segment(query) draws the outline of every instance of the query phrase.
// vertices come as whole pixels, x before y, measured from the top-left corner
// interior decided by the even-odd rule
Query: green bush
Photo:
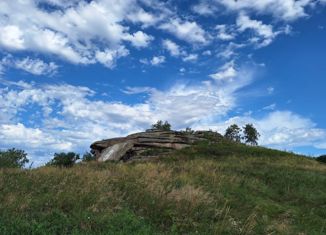
[[[22,168],[25,164],[29,162],[28,158],[27,157],[27,153],[26,153],[22,150],[20,150],[13,148],[5,151],[0,151],[0,168]]]
[[[162,120],[158,120],[160,121],[157,121],[157,123],[152,125],[152,129],[158,130],[169,131],[171,130],[171,124],[166,121],[165,120],[164,124]]]
[[[96,159],[95,155],[91,154],[93,153],[88,152],[84,153],[84,154],[82,158],[82,161],[85,162],[95,161]]]
[[[79,154],[73,153],[75,152],[70,152],[66,153],[62,152],[63,153],[56,153],[55,152],[54,157],[49,163],[48,161],[47,166],[51,166],[68,167],[72,167],[76,162],[76,161],[80,159]]]
[[[323,163],[326,163],[326,155],[324,155],[317,157],[316,160]]]

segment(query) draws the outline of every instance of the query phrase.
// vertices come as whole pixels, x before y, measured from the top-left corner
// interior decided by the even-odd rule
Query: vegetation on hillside
[[[24,151],[13,148],[5,151],[1,151],[0,149],[0,168],[22,168],[25,164],[29,162],[29,160],[27,157],[27,153]]]
[[[326,165],[305,157],[260,147],[254,147],[227,141],[215,144],[205,142],[199,143],[195,146],[172,153],[171,156],[144,162],[133,162],[128,164],[87,162],[83,164],[77,164],[70,168],[61,168],[49,166],[31,170],[7,169],[0,169],[0,234],[146,234],[326,234]]]
[[[155,124],[152,125],[152,129],[157,130],[170,131],[171,129],[171,124],[167,121],[164,122],[164,124],[162,120],[158,120]]]
[[[254,146],[258,145],[258,140],[260,136],[259,132],[257,130],[254,126],[253,124],[246,124],[242,129],[236,124],[231,124],[226,130],[224,136],[226,139],[240,144],[241,140],[244,140],[244,143],[249,144]]]
[[[315,159],[318,161],[326,164],[326,155],[322,155],[318,157]]]

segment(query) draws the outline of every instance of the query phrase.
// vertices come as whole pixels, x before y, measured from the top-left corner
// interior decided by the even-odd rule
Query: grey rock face
[[[219,133],[208,131],[197,131],[192,133],[172,131],[148,130],[149,131],[134,134],[121,138],[114,138],[95,142],[90,146],[98,161],[126,161],[134,159],[139,159],[148,158],[154,156],[163,155],[168,153],[172,150],[181,149],[190,146],[196,142],[203,140],[218,141],[223,138]]]
[[[118,143],[104,149],[101,153],[99,159],[98,157],[98,161],[102,162],[110,160],[115,161],[119,161],[121,157],[122,156],[126,155],[127,151],[131,149],[133,147],[133,143],[129,141],[125,141],[127,142]]]

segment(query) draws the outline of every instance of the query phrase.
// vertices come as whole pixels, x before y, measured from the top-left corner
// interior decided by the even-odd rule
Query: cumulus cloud
[[[165,57],[163,56],[155,56],[151,59],[150,63],[155,66],[159,65],[165,62]]]
[[[247,30],[251,30],[254,31],[257,36],[250,39],[251,41],[261,47],[269,45],[275,38],[275,37],[281,33],[289,33],[289,28],[287,27],[282,31],[273,32],[273,26],[271,25],[265,24],[261,21],[253,20],[243,13],[241,13],[237,19],[237,21],[238,31],[243,32]]]
[[[25,42],[23,37],[23,33],[20,29],[20,28],[14,25],[10,25],[2,26],[0,24],[0,31],[2,32],[0,35],[0,45],[6,48],[12,49],[15,50],[20,50],[25,49]]]
[[[165,49],[171,54],[171,56],[177,57],[181,55],[182,53],[182,52],[179,45],[178,45],[174,42],[168,39],[164,40],[163,40],[162,44]]]
[[[149,60],[145,58],[141,59],[140,60],[141,63],[146,65],[159,66],[161,64],[165,63],[166,59],[165,56],[153,56],[152,59]]]
[[[243,126],[248,123],[253,123],[260,132],[261,136],[259,144],[266,146],[282,149],[286,149],[290,150],[295,147],[310,146],[323,149],[325,144],[326,130],[316,127],[317,125],[311,120],[290,111],[273,111],[268,113],[264,116],[259,118],[255,118],[249,115],[232,117],[224,121],[216,123],[206,123],[206,125],[195,125],[194,128],[210,128],[214,130],[217,130],[223,134],[227,127],[235,123],[241,126]]]
[[[37,75],[51,74],[55,73],[58,67],[54,62],[46,63],[43,61],[39,59],[31,59],[28,57],[21,60],[16,60],[15,63],[15,67],[19,69],[21,69],[32,74]]]
[[[232,61],[228,63],[227,63],[221,67],[217,73],[209,75],[212,78],[216,80],[222,81],[225,80],[229,80],[235,78],[237,75],[237,70],[235,69],[234,62]]]
[[[250,12],[254,12],[262,14],[266,14],[273,15],[276,19],[280,19],[286,21],[294,20],[303,17],[307,15],[305,8],[310,6],[316,1],[312,0],[262,0],[258,1],[254,0],[244,0],[240,1],[234,0],[214,0],[215,3],[221,6],[223,6],[227,9],[231,11],[242,11],[244,10]]]
[[[218,10],[216,6],[208,1],[202,1],[197,4],[192,6],[192,11],[200,15],[207,16],[211,16],[215,14],[217,10]]]
[[[129,53],[129,51],[123,46],[118,47],[120,48],[114,49],[107,49],[103,51],[96,51],[95,57],[97,61],[109,68],[113,68],[115,65],[116,61],[118,58],[127,56]]]
[[[208,42],[207,34],[203,28],[195,22],[193,21],[181,21],[180,19],[176,18],[172,19],[168,22],[164,23],[160,26],[160,28],[169,32],[174,35],[178,38],[192,44],[197,44],[195,43],[203,44],[207,44]]]
[[[145,33],[141,31],[139,31],[131,35],[127,35],[125,38],[125,39],[130,41],[134,47],[139,48],[147,47],[154,38],[153,36],[150,36]]]
[[[217,38],[223,41],[227,41],[231,40],[235,38],[235,31],[233,27],[232,26],[228,26],[223,24],[224,25],[218,25],[214,28],[217,30]]]
[[[51,134],[43,132],[40,128],[29,128],[25,126],[25,125],[21,123],[16,124],[2,124],[0,130],[0,137],[2,144],[9,145],[7,144],[14,145],[19,145],[23,144],[22,147],[29,148],[53,149],[57,149],[59,151],[66,151],[70,149],[73,144],[67,141],[64,141],[58,138],[54,138]]]
[[[96,63],[99,56],[99,51],[110,51],[123,46],[123,43],[127,41],[133,46],[137,48],[147,47],[154,38],[142,31],[138,31],[134,33],[129,32],[130,28],[123,25],[123,21],[127,19],[131,14],[141,12],[146,15],[146,12],[138,5],[137,1],[132,0],[120,1],[116,0],[108,2],[103,0],[87,2],[88,1],[79,1],[43,0],[41,1],[31,0],[17,2],[7,1],[1,1],[0,6],[0,46],[4,49],[11,51],[32,51],[56,55],[70,62],[78,64],[89,64]],[[55,5],[61,7],[48,12],[45,8],[40,8],[39,3]],[[119,53],[110,53],[110,57],[116,55],[118,56],[109,60],[115,60],[119,57]],[[146,21],[143,16],[138,19]]]
[[[3,71],[7,68],[9,67],[19,69],[32,74],[35,75],[47,75],[51,76],[57,72],[58,66],[56,63],[52,62],[47,63],[40,59],[33,59],[29,57],[21,58],[14,58],[13,56],[9,55],[1,59],[0,63],[2,67]]]
[[[324,140],[326,136],[326,130],[317,128],[315,123],[309,119],[296,114],[289,111],[276,111],[269,114],[265,117],[259,120],[259,118],[256,122],[262,133],[262,143],[266,145],[278,147],[278,148],[304,146],[311,146],[318,147]]]

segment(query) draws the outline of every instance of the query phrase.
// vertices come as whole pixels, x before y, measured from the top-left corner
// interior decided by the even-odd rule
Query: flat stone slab
[[[170,149],[175,150],[184,148],[190,146],[196,142],[209,139],[206,137],[210,135],[210,140],[214,139],[217,141],[224,137],[215,132],[207,131],[199,131],[188,133],[189,132],[167,131],[153,130],[149,130],[149,131],[132,134],[125,137],[108,139],[94,142],[90,147],[95,155],[97,160],[102,162],[107,161],[126,161],[132,159],[133,157],[138,158],[142,158],[142,154],[146,149],[150,150],[161,149]]]

